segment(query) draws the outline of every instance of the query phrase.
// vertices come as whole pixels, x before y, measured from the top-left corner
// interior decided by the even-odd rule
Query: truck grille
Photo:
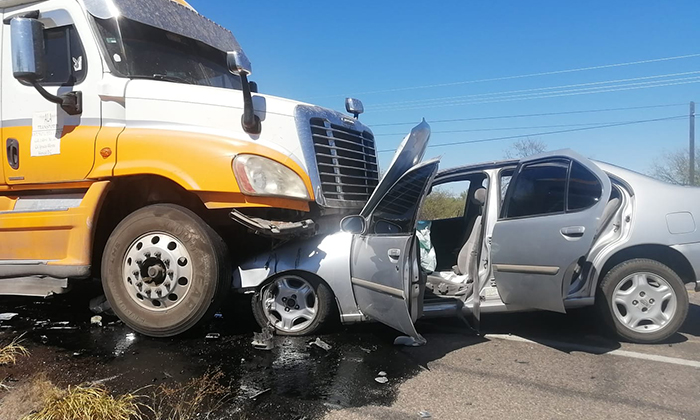
[[[379,176],[374,139],[372,134],[368,131],[362,132],[338,125],[321,118],[311,118],[310,123],[316,159],[323,193],[326,199],[331,200],[366,202],[377,185]]]

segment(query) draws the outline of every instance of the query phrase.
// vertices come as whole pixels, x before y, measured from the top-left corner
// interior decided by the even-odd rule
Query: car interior
[[[436,191],[452,191],[449,200],[463,199],[462,207],[456,216],[447,218],[438,218],[421,222],[429,231],[430,245],[434,251],[434,270],[427,270],[425,264],[421,264],[426,276],[426,298],[455,297],[467,298],[473,290],[473,280],[472,275],[477,269],[479,247],[482,241],[482,214],[487,195],[487,176],[482,171],[438,180],[431,186],[431,193],[426,197],[426,201],[435,200],[435,205],[441,204],[435,197],[440,197],[439,192],[431,199],[431,194]]]

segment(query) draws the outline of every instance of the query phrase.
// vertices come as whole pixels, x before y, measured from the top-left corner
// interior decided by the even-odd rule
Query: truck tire
[[[136,210],[120,222],[108,239],[102,261],[102,284],[107,298],[117,316],[127,325],[136,331],[152,337],[167,337],[181,334],[211,317],[230,289],[231,272],[226,245],[219,235],[198,216],[186,208],[171,204],[155,204]]]
[[[322,281],[313,276],[298,274],[284,273],[277,276],[258,290],[252,297],[252,309],[254,317],[262,329],[272,325],[277,335],[296,336],[302,336],[317,333],[328,325],[329,321],[335,313],[335,300],[329,287]]]
[[[648,259],[632,259],[618,264],[607,273],[600,287],[597,304],[601,314],[618,336],[627,341],[638,343],[654,343],[662,341],[676,333],[686,318],[689,306],[688,295],[683,282],[675,272],[665,265],[657,261]]]

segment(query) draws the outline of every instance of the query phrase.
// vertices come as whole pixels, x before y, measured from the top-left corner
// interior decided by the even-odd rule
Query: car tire
[[[102,262],[102,284],[107,298],[117,316],[129,327],[142,334],[154,337],[167,337],[184,333],[212,316],[229,291],[231,284],[231,271],[226,244],[216,232],[192,211],[174,204],[155,204],[136,210],[121,221],[111,234],[105,247]]]
[[[657,261],[649,259],[631,259],[615,266],[606,274],[600,286],[597,298],[597,305],[602,316],[619,337],[627,341],[644,344],[660,342],[675,334],[685,320],[689,305],[688,295],[683,282],[677,274],[667,266]]]
[[[318,333],[328,326],[336,313],[336,306],[334,297],[328,285],[316,277],[311,275],[295,273],[284,273],[277,276],[256,291],[252,299],[252,312],[258,324],[262,329],[272,325],[277,335],[294,336],[302,336]],[[313,316],[306,316],[310,313],[304,309],[313,308]],[[300,293],[307,293],[305,299]]]

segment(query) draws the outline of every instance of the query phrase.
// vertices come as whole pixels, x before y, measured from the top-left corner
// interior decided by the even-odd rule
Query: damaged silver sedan
[[[431,132],[424,121],[405,138],[388,170],[361,213],[342,219],[340,232],[289,242],[242,264],[234,274],[234,287],[240,292],[254,293],[253,314],[262,326],[272,325],[279,335],[309,335],[338,314],[342,323],[377,320],[411,337],[414,343],[425,342],[413,325],[420,318],[471,315],[477,328],[482,313],[540,310],[558,311],[596,305],[610,326],[622,339],[642,343],[660,342],[674,334],[685,320],[689,304],[685,283],[696,282],[700,268],[700,236],[694,218],[700,215],[700,195],[697,189],[668,185],[628,170],[590,160],[570,150],[551,152],[523,159],[459,167],[438,173],[438,159],[421,162]],[[430,192],[446,188],[463,192],[464,203],[454,217],[419,221],[420,210]]]

